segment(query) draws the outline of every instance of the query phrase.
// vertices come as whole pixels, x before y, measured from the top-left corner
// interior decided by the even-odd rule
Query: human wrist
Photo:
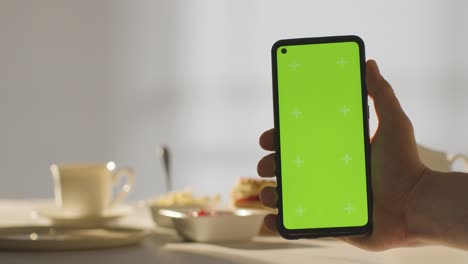
[[[406,219],[406,225],[407,243],[414,246],[436,244],[468,249],[468,217],[468,193],[466,189],[468,185],[468,174],[459,172],[440,172],[431,170],[427,168],[423,171],[420,179],[408,196],[405,213]]]
[[[425,167],[421,174],[420,178],[416,184],[413,187],[408,197],[405,210],[406,230],[406,235],[408,246],[420,246],[433,244],[437,244],[440,239],[440,235],[437,230],[437,223],[433,220],[432,214],[435,213],[428,205],[431,201],[430,189],[432,189],[438,177],[441,172],[435,171]]]

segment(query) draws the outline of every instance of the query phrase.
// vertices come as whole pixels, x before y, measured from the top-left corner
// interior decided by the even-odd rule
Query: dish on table
[[[208,196],[195,197],[192,191],[188,190],[180,191],[171,192],[148,201],[148,208],[149,206],[154,222],[160,227],[174,228],[171,218],[164,215],[160,214],[160,210],[168,209],[169,210],[197,210],[195,209],[213,210],[216,206],[220,199],[220,195],[216,195],[212,197]]]
[[[77,227],[51,226],[26,226],[24,227],[16,227],[0,228],[0,249],[19,250],[69,250],[106,248],[126,246],[136,244],[146,237],[152,232],[146,229],[123,227],[112,227],[108,226],[104,227],[89,228]]]
[[[201,210],[169,210],[161,209],[159,213],[171,219],[174,227],[180,236],[186,240],[190,241],[207,242],[236,241],[250,240],[257,235],[263,222],[263,218],[267,212],[263,210],[244,209],[230,210],[209,211]]]
[[[123,205],[119,205],[106,209],[102,214],[98,215],[90,215],[90,216],[78,214],[76,212],[62,209],[55,206],[44,207],[36,210],[38,214],[50,219],[54,224],[66,225],[81,226],[90,226],[101,225],[108,222],[128,215],[132,210],[131,206]]]

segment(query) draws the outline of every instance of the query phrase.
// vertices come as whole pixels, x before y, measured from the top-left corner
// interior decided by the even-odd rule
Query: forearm
[[[416,245],[439,244],[460,248],[468,249],[468,174],[457,172],[444,173],[440,172],[432,171],[428,169],[422,176],[421,180],[417,184],[408,199],[408,204],[406,213],[407,233],[408,243]]]

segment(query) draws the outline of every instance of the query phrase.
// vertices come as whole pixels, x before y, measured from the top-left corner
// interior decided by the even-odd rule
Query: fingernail
[[[378,65],[376,61],[373,61],[374,67],[374,72],[380,75],[380,70]]]

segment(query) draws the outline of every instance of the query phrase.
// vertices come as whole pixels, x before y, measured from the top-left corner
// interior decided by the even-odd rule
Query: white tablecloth
[[[325,264],[346,263],[408,263],[415,264],[448,263],[452,264],[461,263],[468,263],[468,252],[444,247],[429,247],[398,249],[375,253],[361,250],[334,239],[326,239],[287,241],[279,237],[257,237],[253,240],[248,242],[222,243],[202,243],[184,242],[171,230],[154,228],[149,212],[146,207],[135,205],[132,214],[119,221],[126,225],[134,225],[154,229],[154,233],[137,245],[129,247],[99,250],[52,252],[0,251],[0,264],[29,263],[65,263],[69,264],[80,263],[105,263],[125,264],[168,263],[202,263],[206,264],[215,263],[321,263]],[[30,212],[38,207],[51,202],[41,201],[0,201],[0,227],[5,226],[26,224],[49,224],[48,220]]]

